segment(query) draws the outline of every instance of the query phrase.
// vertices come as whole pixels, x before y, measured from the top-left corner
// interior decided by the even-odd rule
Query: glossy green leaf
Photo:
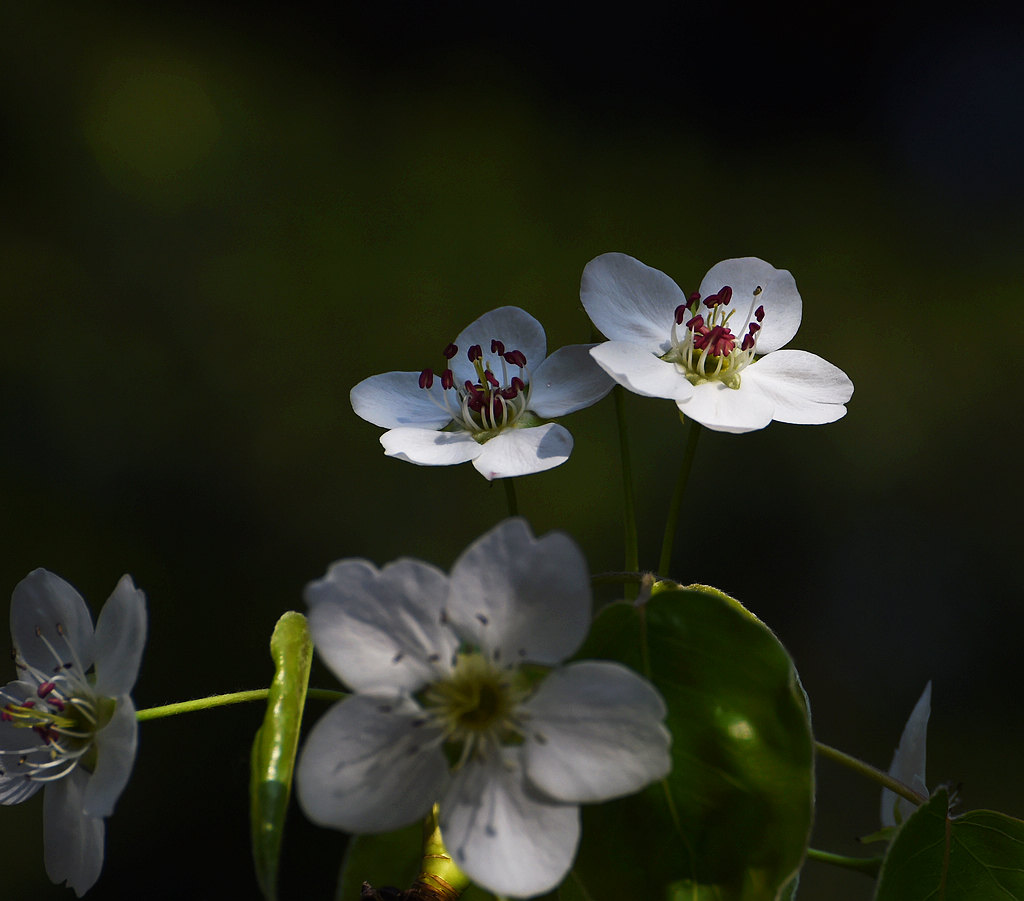
[[[613,603],[597,616],[589,640],[578,657],[617,659],[651,678],[668,705],[667,723],[673,735],[673,770],[665,781],[633,796],[606,804],[584,806],[584,832],[576,870],[594,901],[634,898],[708,901],[773,901],[792,896],[792,879],[803,861],[813,815],[813,745],[806,699],[789,656],[771,631],[736,601],[712,588],[685,589],[660,583],[646,604]]]
[[[254,864],[260,889],[268,901],[276,900],[278,863],[298,744],[300,728],[307,690],[313,647],[306,619],[302,614],[292,611],[284,614],[277,623],[270,642],[271,655],[275,665],[275,674],[270,688],[264,721],[255,738],[251,755],[250,810]]]
[[[1024,821],[994,811],[977,810],[952,818],[948,816],[948,793],[941,788],[903,824],[893,841],[882,868],[875,897],[876,901],[1015,901],[1024,901]]]

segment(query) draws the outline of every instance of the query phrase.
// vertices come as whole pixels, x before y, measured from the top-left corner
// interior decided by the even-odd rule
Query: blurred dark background
[[[1024,47],[1003,6],[979,3],[939,19],[870,2],[796,14],[755,3],[629,4],[615,9],[418,5],[69,4],[42,1],[0,11],[0,586],[7,590],[40,564],[76,583],[96,611],[126,570],[149,595],[151,636],[135,696],[139,707],[267,684],[272,672],[266,642],[281,611],[301,607],[301,587],[341,556],[419,556],[446,567],[469,541],[505,515],[504,493],[467,466],[426,470],[383,457],[376,429],[351,413],[347,391],[368,374],[433,365],[439,349],[479,313],[517,303],[543,320],[551,348],[590,338],[577,287],[584,263],[605,250],[629,252],[692,290],[715,261],[751,254],[793,271],[804,299],[804,322],[794,344],[840,365],[857,385],[846,419],[823,428],[779,425],[746,436],[703,435],[676,554],[679,579],[720,585],[772,626],[792,653],[809,694],[818,738],[884,767],[925,681],[935,680],[928,779],[961,783],[963,804],[1024,815],[1018,661],[1022,625],[1020,419]],[[91,899],[255,897],[246,824],[248,748],[263,711],[252,705],[143,724],[136,772],[109,824],[106,869]],[[579,539],[595,572],[621,566],[621,500],[611,400],[567,419],[577,447],[566,466],[517,482],[520,506],[538,532],[563,527]],[[653,567],[684,436],[670,402],[628,398],[645,564]],[[822,761],[815,846],[851,854],[878,823],[878,791]],[[40,802],[0,810],[5,899],[71,898],[44,878]],[[285,841],[283,898],[331,898],[343,836],[310,827],[296,808]],[[871,882],[808,863],[800,898],[867,901]],[[313,682],[332,688],[333,678],[318,666]]]

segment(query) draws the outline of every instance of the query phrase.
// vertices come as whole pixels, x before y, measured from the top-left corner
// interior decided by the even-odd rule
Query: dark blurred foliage
[[[590,338],[577,290],[583,264],[605,250],[627,251],[692,289],[721,258],[754,254],[795,273],[806,307],[795,343],[843,367],[857,386],[846,420],[822,428],[778,425],[747,436],[703,435],[676,551],[678,576],[727,589],[773,627],[793,654],[810,697],[819,738],[884,767],[925,680],[934,679],[929,778],[962,783],[963,804],[1024,815],[1017,652],[1021,633],[1020,303],[1024,46],[1002,7],[981,3],[939,17],[867,3],[788,12],[766,4],[631,4],[611,9],[424,5],[37,4],[0,11],[0,498],[0,584],[10,587],[39,564],[73,581],[96,610],[126,570],[149,595],[152,634],[135,696],[140,707],[260,685],[270,680],[269,634],[280,611],[301,607],[301,587],[339,556],[419,556],[443,566],[504,514],[504,494],[469,467],[425,470],[383,457],[375,429],[350,412],[348,388],[370,373],[432,365],[444,345],[480,312],[517,303],[544,321],[551,348]],[[247,751],[262,712],[254,705],[144,724],[136,772],[108,826],[108,858],[93,899],[253,897],[246,824]],[[538,532],[563,527],[579,539],[596,571],[621,567],[618,453],[610,400],[567,420],[577,447],[566,466],[518,482],[520,506]],[[628,398],[645,565],[653,565],[684,436],[671,403]],[[858,854],[855,837],[877,827],[878,792],[824,761],[815,846]],[[0,812],[5,898],[70,898],[44,879],[39,801]],[[344,837],[309,826],[296,808],[286,839],[283,898],[330,898]],[[809,863],[800,897],[866,900],[870,882]]]

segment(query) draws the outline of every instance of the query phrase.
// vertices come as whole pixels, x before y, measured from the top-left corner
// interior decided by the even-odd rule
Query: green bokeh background
[[[477,315],[500,304],[519,304],[544,322],[551,348],[590,337],[577,289],[583,265],[602,251],[626,251],[694,290],[706,269],[722,258],[754,254],[793,271],[804,299],[804,321],[793,346],[819,353],[849,373],[857,388],[846,419],[823,428],[779,425],[745,436],[703,435],[677,549],[677,577],[721,586],[774,628],[793,656],[810,697],[817,737],[884,767],[926,679],[934,679],[929,779],[962,782],[963,804],[1024,815],[1018,661],[1022,626],[1020,421],[1022,210],[1021,48],[992,7],[945,21],[894,17],[867,6],[797,18],[746,5],[629,7],[603,18],[581,11],[559,25],[549,12],[294,6],[4,4],[0,16],[0,584],[5,591],[38,565],[62,574],[98,608],[126,570],[149,595],[151,636],[135,697],[140,707],[267,684],[273,673],[266,642],[281,611],[301,607],[301,587],[336,558],[418,556],[443,565],[504,514],[504,493],[467,466],[426,470],[383,457],[375,428],[351,413],[348,389],[373,373],[434,365],[443,346]],[[137,769],[108,827],[108,857],[93,899],[253,896],[246,821],[249,745],[263,711],[254,706],[143,724]],[[562,527],[579,539],[595,571],[621,567],[621,498],[612,407],[609,400],[567,420],[577,445],[566,466],[517,482],[521,509],[538,532]],[[644,565],[653,566],[684,437],[670,402],[628,398]],[[816,846],[857,853],[856,836],[877,828],[878,792],[822,762]],[[0,810],[4,898],[67,898],[42,872],[40,803]],[[329,898],[344,838],[309,826],[295,809],[286,836],[283,898]],[[867,879],[809,864],[800,897],[861,901],[871,894]],[[334,679],[317,664],[313,684],[330,687]]]

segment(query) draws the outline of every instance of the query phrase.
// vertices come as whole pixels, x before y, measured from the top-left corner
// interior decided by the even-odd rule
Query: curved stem
[[[509,515],[513,517],[518,515],[518,506],[516,493],[513,480],[510,478],[505,478],[501,480],[504,484]]]
[[[635,504],[632,481],[631,462],[628,440],[628,431],[625,416],[624,388],[620,385],[615,385],[613,392],[620,449],[621,470],[623,485],[624,519],[624,570],[635,573],[639,568],[638,557],[638,545]],[[627,583],[625,594],[627,599],[636,598],[636,588]]]
[[[915,791],[908,786],[875,767],[848,754],[819,741],[815,741],[815,749],[822,756],[830,759],[852,770],[862,776],[890,790],[918,806],[925,804],[929,799]]]
[[[702,430],[701,424],[690,419],[686,446],[670,505],[661,550],[661,555],[657,572],[660,577],[665,578],[669,575],[674,538],[683,496],[687,485],[694,460],[698,438]]]
[[[807,852],[807,858],[841,868],[857,871],[876,878],[880,870],[884,857],[879,856],[867,858],[852,857],[819,850],[808,847]]]
[[[208,697],[138,710],[135,717],[140,722],[208,709],[253,701],[267,700],[269,689],[259,689],[216,695]],[[309,689],[307,697],[325,700],[338,700],[348,696],[343,692],[317,689]]]

